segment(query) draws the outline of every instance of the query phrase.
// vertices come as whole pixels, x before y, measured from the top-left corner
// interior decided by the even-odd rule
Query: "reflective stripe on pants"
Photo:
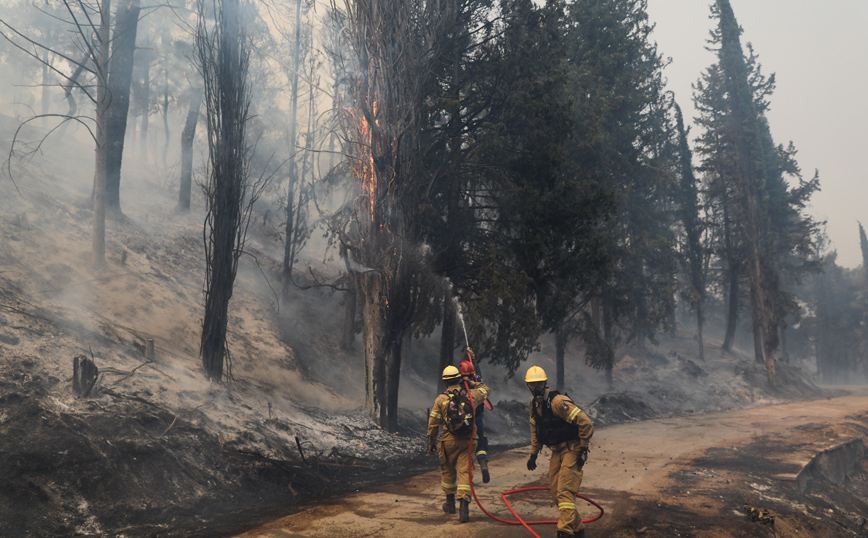
[[[470,501],[471,497],[470,484],[470,475],[468,471],[468,455],[471,439],[457,439],[441,440],[438,449],[441,466],[441,483],[444,494],[448,495],[456,494],[456,499],[462,499]],[[447,485],[453,486],[447,489]]]
[[[552,453],[549,471],[550,492],[554,501],[558,507],[560,516],[556,530],[576,534],[584,527],[576,508],[575,502],[577,493],[581,484],[583,476],[583,471],[578,465],[579,441],[568,441],[551,447]]]

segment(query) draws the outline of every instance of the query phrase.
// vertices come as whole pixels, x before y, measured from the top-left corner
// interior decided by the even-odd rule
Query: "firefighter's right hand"
[[[436,446],[433,444],[429,444],[428,448],[428,452],[433,454],[434,453],[436,452]]]
[[[536,464],[537,454],[531,454],[527,462],[527,468],[530,472],[531,471],[535,470],[537,466]]]

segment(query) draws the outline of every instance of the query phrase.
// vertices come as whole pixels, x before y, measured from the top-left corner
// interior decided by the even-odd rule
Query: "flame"
[[[356,118],[359,134],[359,153],[358,158],[353,161],[352,169],[355,176],[361,181],[363,191],[368,195],[370,215],[372,222],[374,218],[375,182],[374,158],[373,153],[373,139],[372,130],[364,114],[360,113],[352,115]]]

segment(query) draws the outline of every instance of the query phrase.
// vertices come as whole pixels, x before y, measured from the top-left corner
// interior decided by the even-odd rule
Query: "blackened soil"
[[[225,446],[221,439],[195,424],[197,410],[188,410],[180,417],[136,395],[123,395],[109,391],[96,400],[74,400],[75,410],[52,395],[67,390],[65,381],[42,374],[31,360],[16,364],[4,364],[0,379],[0,498],[0,534],[3,538],[87,536],[165,537],[230,535],[338,491],[389,481],[430,468],[430,459],[409,454],[403,465],[387,466],[366,459],[309,457],[304,464],[288,458],[283,460]]]

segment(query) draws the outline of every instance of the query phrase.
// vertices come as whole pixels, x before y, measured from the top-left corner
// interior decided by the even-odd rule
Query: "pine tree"
[[[688,142],[688,134],[685,128],[680,107],[676,103],[675,107],[678,138],[679,178],[678,193],[679,219],[683,227],[684,236],[681,248],[681,255],[688,277],[688,284],[685,290],[688,305],[696,313],[697,335],[700,360],[704,360],[703,328],[705,319],[704,310],[706,295],[706,276],[704,268],[705,250],[700,240],[704,227],[700,213],[698,183],[693,170],[692,155]]]
[[[670,104],[663,93],[662,70],[664,63],[649,36],[653,28],[648,21],[645,0],[576,0],[568,5],[567,51],[570,71],[570,93],[574,100],[575,128],[565,150],[565,174],[570,174],[576,187],[586,191],[597,189],[613,196],[614,214],[601,229],[614,268],[604,280],[578,298],[576,303],[583,311],[577,328],[586,344],[586,361],[596,368],[605,370],[610,381],[615,349],[620,340],[641,342],[667,323],[673,306],[675,262],[673,246],[671,202],[675,163],[671,146]]]
[[[868,238],[863,227],[860,222],[857,222],[859,229],[860,242],[860,246],[861,250],[863,263],[862,262],[863,270],[868,271]]]
[[[775,356],[779,341],[779,329],[785,330],[787,315],[798,315],[797,301],[787,288],[797,283],[806,272],[818,270],[818,263],[813,257],[819,225],[803,212],[810,197],[820,186],[817,174],[809,181],[803,181],[794,158],[795,151],[791,145],[786,149],[774,144],[765,114],[774,85],[774,77],[765,78],[750,45],[746,57],[740,41],[741,31],[728,0],[718,0],[712,7],[712,15],[718,19],[718,27],[712,34],[712,45],[718,45],[718,63],[707,71],[697,86],[696,100],[705,132],[698,142],[711,197],[717,201],[717,215],[721,215],[731,282],[729,298],[732,314],[738,298],[737,285],[743,259],[748,282],[757,360],[764,360],[770,386],[776,387]],[[733,318],[731,314],[725,345],[730,342]],[[795,188],[789,188],[788,177],[796,178],[800,184]]]
[[[763,153],[761,117],[757,109],[749,79],[750,73],[743,51],[740,38],[741,31],[728,0],[718,0],[716,4],[720,42],[718,56],[727,103],[727,111],[724,123],[725,134],[731,141],[734,159],[734,177],[738,202],[738,218],[743,219],[742,236],[746,249],[747,274],[750,285],[750,301],[754,330],[762,330],[763,348],[769,385],[776,387],[775,365],[774,358],[778,343],[775,300],[778,292],[779,277],[776,265],[769,252],[768,215],[763,212],[762,200],[767,194],[767,156]]]

